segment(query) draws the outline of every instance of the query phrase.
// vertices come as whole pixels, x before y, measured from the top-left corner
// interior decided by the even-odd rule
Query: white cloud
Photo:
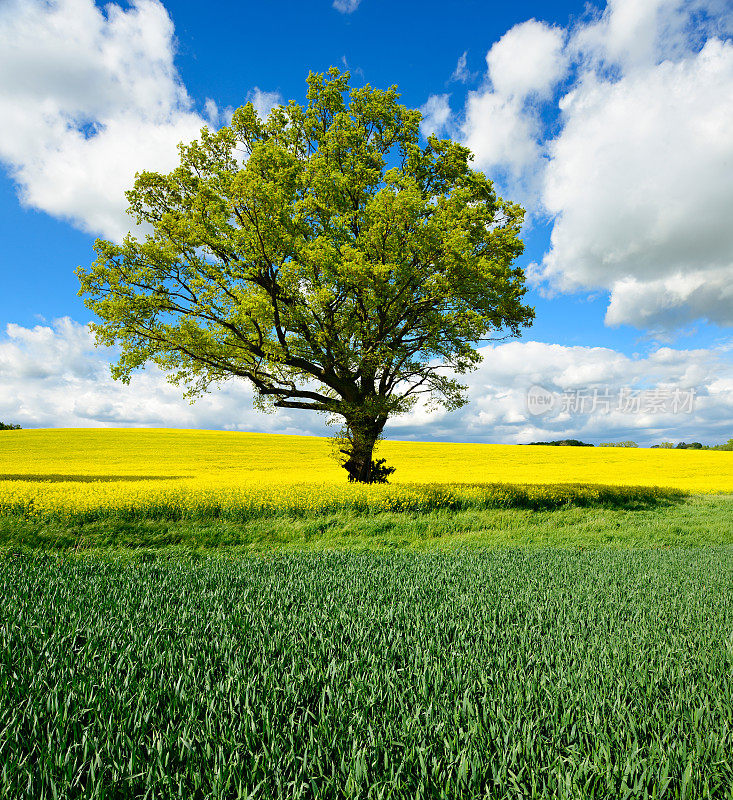
[[[476,165],[498,180],[502,192],[530,206],[537,206],[542,153],[541,143],[542,127],[536,102],[547,99],[566,72],[568,59],[563,48],[565,34],[564,30],[530,19],[510,29],[486,54],[487,74],[483,88],[468,93],[462,128],[462,139],[475,155]]]
[[[354,12],[359,7],[361,0],[334,0],[332,6],[341,13],[349,14]]]
[[[170,427],[245,430],[293,434],[306,433],[323,435],[327,432],[322,419],[313,414],[286,411],[263,415],[252,408],[252,393],[245,381],[233,380],[196,401],[193,405],[183,399],[181,389],[168,383],[163,373],[154,366],[134,375],[129,385],[112,380],[108,366],[115,352],[106,348],[95,349],[93,336],[85,326],[64,317],[51,325],[40,325],[30,328],[9,324],[0,340],[0,421],[19,423],[25,427],[96,427],[108,425],[147,427]]]
[[[547,291],[607,290],[610,296],[606,323],[673,329],[702,318],[721,325],[733,325],[733,181],[730,177],[733,155],[733,43],[725,38],[733,31],[733,18],[726,0],[609,0],[604,12],[566,32],[533,20],[511,28],[488,52],[485,87],[467,95],[462,132],[466,144],[475,152],[477,165],[498,180],[500,190],[528,205],[535,214],[543,210],[553,219],[551,246],[539,265],[530,265],[529,275],[536,284]],[[564,91],[556,119],[538,113],[538,103],[548,102],[561,85]]]
[[[571,437],[595,441],[633,438],[641,444],[667,440],[725,441],[733,435],[733,365],[730,345],[714,350],[677,350],[662,346],[643,357],[629,357],[608,348],[571,347],[533,342],[511,342],[483,347],[483,362],[477,371],[468,375],[470,404],[457,412],[429,411],[423,407],[390,423],[386,432],[389,438],[445,439],[457,441],[523,442]],[[181,398],[181,389],[166,382],[164,374],[154,366],[134,375],[129,386],[110,379],[109,364],[115,353],[106,348],[95,349],[88,328],[67,318],[29,328],[10,324],[0,339],[0,420],[30,427],[93,427],[106,425],[226,429],[319,435],[333,434],[322,418],[310,412],[279,410],[273,414],[263,414],[252,409],[252,393],[247,383],[235,379],[191,404]],[[527,411],[527,391],[536,384],[558,393],[579,389],[608,389],[615,399],[622,387],[697,390],[693,413],[633,414],[600,408],[595,412],[534,416]]]
[[[562,78],[567,68],[567,56],[564,51],[565,32],[561,29],[532,19],[513,27],[497,42],[491,47],[486,57],[488,72],[495,93],[505,98],[512,97],[523,99],[532,95],[546,97]]]
[[[588,73],[562,102],[562,132],[549,146],[550,158],[546,173],[543,198],[546,207],[555,217],[551,246],[537,274],[551,287],[565,291],[587,288],[608,288],[611,298],[606,321],[611,324],[628,323],[642,327],[653,325],[679,326],[701,317],[725,325],[733,324],[733,227],[730,222],[733,205],[733,136],[733,45],[711,38],[699,52],[678,60],[640,67],[641,51],[634,55],[634,68],[614,82]]]
[[[522,177],[531,178],[541,153],[538,143],[538,122],[534,113],[525,109],[517,98],[503,96],[494,92],[480,90],[469,92],[465,109],[465,118],[462,130],[464,142],[474,154],[476,165],[493,177],[494,170],[507,171],[511,177],[510,184],[518,182]],[[511,185],[510,196],[514,199],[520,187]]]
[[[257,113],[261,119],[266,119],[270,112],[274,107],[283,103],[283,99],[279,92],[275,91],[262,91],[259,87],[255,87],[248,95],[247,100],[252,103]]]
[[[728,0],[608,0],[606,8],[596,20],[578,27],[574,32],[570,45],[571,52],[582,55],[591,65],[600,66],[617,65],[626,73],[636,68],[652,66],[664,60],[677,60],[698,49],[708,38],[725,35],[733,30],[733,21]]]
[[[23,203],[67,220],[86,231],[118,239],[131,227],[124,191],[132,186],[135,172],[142,169],[169,170],[177,163],[177,142],[195,139],[207,121],[192,110],[192,103],[174,67],[174,27],[163,5],[155,0],[135,0],[127,10],[111,3],[102,10],[91,0],[11,0],[0,5],[0,158],[18,184]]]
[[[465,51],[459,58],[457,62],[456,67],[450,77],[451,81],[466,82],[472,78],[472,75],[467,67],[467,51]]]
[[[641,64],[654,63],[660,19],[665,8],[670,8],[671,4],[664,0],[609,0],[604,13],[598,21],[578,28],[573,39],[573,45],[575,49],[600,62],[621,64],[626,68]]]
[[[655,279],[641,280],[633,277],[614,281],[606,318],[607,323],[613,325],[630,322],[647,328],[682,327],[693,319],[708,318],[726,326],[733,326],[733,268],[722,268],[718,270],[703,268]]]
[[[204,115],[211,127],[216,127],[221,119],[222,114],[216,102],[210,98],[206,98],[204,105]]]
[[[482,348],[483,361],[478,370],[464,377],[469,386],[470,404],[455,412],[429,412],[422,406],[412,414],[394,420],[388,427],[389,438],[440,439],[456,441],[487,441],[513,443],[575,438],[595,443],[631,439],[643,445],[667,441],[699,441],[713,443],[726,441],[733,436],[733,364],[725,347],[714,350],[677,350],[662,346],[645,356],[630,357],[608,348],[585,347],[516,341]],[[532,386],[542,386],[557,397],[558,404],[552,413],[534,416],[527,407],[527,395]],[[666,399],[664,414],[648,411],[645,391],[656,390]],[[639,402],[639,410],[619,408],[619,397],[626,388]],[[675,389],[684,400],[692,396],[692,414],[685,408],[671,410]],[[562,396],[581,399],[584,390],[586,398],[563,410]],[[595,389],[597,398],[609,397],[608,403],[598,402],[594,411],[592,400]]]
[[[451,111],[449,103],[450,94],[443,94],[439,95],[431,95],[428,100],[420,109],[423,116],[420,126],[420,132],[426,138],[432,134],[439,136],[444,131],[450,128],[450,123]]]

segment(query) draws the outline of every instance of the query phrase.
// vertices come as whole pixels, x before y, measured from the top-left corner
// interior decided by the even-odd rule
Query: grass
[[[126,548],[155,549],[174,547],[186,550],[209,550],[217,547],[263,553],[279,550],[368,549],[372,550],[409,549],[422,551],[510,546],[515,547],[653,547],[722,545],[733,544],[733,496],[696,496],[649,502],[610,503],[550,510],[477,508],[462,511],[436,510],[429,513],[379,513],[368,515],[344,512],[321,515],[259,517],[241,522],[223,520],[107,519],[75,524],[0,516],[0,549],[97,550]]]
[[[389,487],[346,487],[322,439],[205,432],[203,431],[14,431],[0,437],[0,798],[43,798],[415,798],[733,800],[733,495],[733,464],[733,454],[390,443],[382,454],[398,465],[399,480]]]
[[[733,781],[733,548],[673,549],[510,549],[458,554],[299,553],[231,558],[221,554],[138,558],[8,554],[0,565],[0,796],[18,798],[421,798],[732,798]]]

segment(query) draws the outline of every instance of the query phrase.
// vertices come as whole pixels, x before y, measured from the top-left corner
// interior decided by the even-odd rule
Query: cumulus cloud
[[[387,437],[460,441],[521,442],[572,437],[594,441],[632,438],[642,444],[666,440],[725,441],[733,435],[729,424],[733,414],[733,346],[712,350],[677,350],[663,346],[644,356],[630,357],[608,348],[571,347],[533,342],[511,342],[483,347],[481,368],[467,376],[470,403],[458,412],[432,411],[423,406],[389,423]],[[181,389],[166,382],[164,373],[153,367],[134,375],[129,386],[110,379],[109,362],[114,359],[114,351],[95,348],[88,327],[66,318],[31,328],[9,324],[0,340],[0,420],[32,427],[150,426],[225,429],[328,436],[333,433],[323,418],[310,412],[280,410],[270,415],[253,410],[251,389],[244,381],[232,380],[192,404],[181,398]],[[621,391],[647,389],[695,391],[692,412],[630,413],[615,407]],[[528,409],[527,394],[534,385],[560,395],[578,390],[607,390],[614,401],[611,408],[555,409],[557,413],[537,416]]]
[[[510,194],[515,195],[520,188],[516,185],[522,178],[531,179],[541,153],[537,140],[538,132],[538,121],[534,113],[524,109],[517,98],[503,96],[492,91],[471,91],[468,95],[462,132],[464,141],[474,154],[476,165],[491,175],[498,169],[509,173]]]
[[[265,414],[253,410],[251,389],[244,381],[232,380],[191,404],[182,398],[182,390],[168,383],[163,373],[153,366],[133,376],[128,386],[110,377],[110,362],[116,357],[112,349],[94,347],[94,339],[87,326],[64,317],[50,325],[40,325],[30,328],[10,323],[0,338],[0,420],[14,422],[26,427],[88,427],[115,426],[223,429],[279,433],[324,435],[328,432],[322,419],[313,414],[292,412]]]
[[[564,51],[565,31],[533,19],[513,27],[491,47],[486,57],[489,78],[494,92],[504,97],[515,97],[522,99],[532,95],[546,97],[563,76],[567,67],[567,56]]]
[[[544,258],[538,275],[552,287],[562,290],[603,287],[611,291],[607,323],[629,323],[642,327],[657,325],[677,326],[703,317],[723,325],[733,324],[733,229],[730,224],[733,195],[730,166],[733,162],[733,45],[711,38],[700,51],[679,60],[641,67],[642,50],[633,55],[633,68],[613,82],[590,73],[561,101],[563,130],[549,146],[550,157],[545,178],[543,203],[555,218],[550,249]]]
[[[391,423],[388,430],[390,438],[438,439],[458,441],[487,441],[512,443],[577,438],[594,443],[630,439],[644,445],[666,441],[700,441],[713,443],[727,441],[733,434],[730,421],[733,415],[733,363],[726,348],[683,350],[661,347],[644,356],[628,356],[609,348],[569,346],[528,341],[490,345],[481,349],[483,360],[478,370],[464,377],[469,386],[470,404],[455,412],[430,411],[423,406]],[[548,413],[534,413],[527,401],[532,387],[541,388],[553,396],[555,404]],[[654,398],[665,400],[654,408]]]
[[[733,270],[723,267],[717,270],[710,268],[703,268],[654,279],[641,280],[635,277],[617,279],[613,285],[605,321],[612,325],[628,322],[649,328],[682,327],[692,319],[708,318],[727,326],[733,325]]]
[[[176,144],[196,138],[207,121],[196,112],[174,65],[174,26],[163,5],[156,0],[134,0],[128,9],[111,3],[101,10],[92,0],[9,0],[0,6],[0,160],[5,163],[18,185],[22,201],[29,206],[66,219],[85,231],[118,239],[131,227],[124,191],[132,185],[136,171],[146,169],[165,171],[174,168],[178,156]],[[205,110],[210,118],[217,107],[210,102]]]
[[[204,114],[210,126],[215,127],[217,126],[224,112],[220,110],[217,103],[211,98],[206,98],[204,105]]]
[[[486,56],[487,71],[483,83],[479,88],[468,93],[460,126],[452,120],[446,95],[432,95],[424,108],[423,132],[458,129],[461,138],[474,154],[476,166],[499,180],[500,188],[516,199],[535,205],[538,186],[538,170],[542,154],[540,143],[542,130],[538,103],[547,99],[566,72],[568,59],[564,49],[565,31],[533,19],[515,26],[490,48]],[[472,77],[467,69],[467,54],[463,53],[450,80],[465,81]]]
[[[491,47],[486,56],[487,72],[483,87],[468,93],[462,128],[462,137],[475,156],[476,165],[490,174],[499,177],[502,190],[530,205],[536,205],[542,153],[540,143],[543,130],[537,102],[547,99],[566,72],[568,59],[564,51],[565,31],[533,19],[515,26]]]
[[[730,171],[733,155],[733,44],[728,38],[733,30],[733,19],[724,0],[610,0],[603,11],[565,31],[534,20],[515,26],[489,49],[484,87],[467,95],[462,135],[476,155],[477,165],[499,180],[501,189],[553,219],[551,246],[539,265],[530,266],[530,278],[547,291],[608,290],[610,299],[606,319],[607,324],[631,324],[642,328],[673,329],[702,318],[723,325],[733,325],[733,227],[729,222],[733,199]]]
[[[575,28],[570,43],[570,50],[596,66],[616,65],[626,73],[636,68],[643,68],[668,60],[678,60],[699,49],[709,38],[724,37],[733,31],[733,21],[728,0],[608,0],[606,7],[596,18]]]

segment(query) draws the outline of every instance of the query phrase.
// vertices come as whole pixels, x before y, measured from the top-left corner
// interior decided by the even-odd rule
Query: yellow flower
[[[733,452],[648,449],[523,447],[502,445],[383,442],[379,453],[398,469],[387,487],[346,484],[345,474],[331,458],[327,442],[319,438],[204,431],[110,429],[17,431],[0,438],[0,514],[82,521],[110,517],[223,518],[241,520],[271,514],[319,514],[345,509],[362,513],[418,511],[486,506],[539,508],[602,500],[609,491],[628,493],[624,486],[650,486],[646,496],[660,495],[666,486],[690,492],[733,492]]]

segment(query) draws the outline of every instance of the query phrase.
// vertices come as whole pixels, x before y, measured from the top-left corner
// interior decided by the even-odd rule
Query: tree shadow
[[[546,496],[537,485],[516,497],[513,506],[527,508],[534,510],[556,510],[573,507],[639,511],[678,505],[686,501],[690,493],[680,489],[664,487],[602,485],[595,484],[557,484],[550,487],[551,491]]]
[[[98,482],[133,482],[157,480],[175,480],[187,477],[175,475],[83,475],[61,474],[0,474],[0,481],[50,482],[81,482],[85,483]]]
[[[478,489],[477,493],[466,502],[458,495],[454,503],[445,503],[439,490],[433,508],[471,508],[520,509],[535,511],[550,511],[574,508],[605,508],[636,511],[678,505],[686,501],[691,492],[674,488],[641,486],[569,483],[543,484],[522,484],[486,483],[482,484],[450,484],[454,487],[464,486]],[[426,505],[431,505],[429,496]]]

